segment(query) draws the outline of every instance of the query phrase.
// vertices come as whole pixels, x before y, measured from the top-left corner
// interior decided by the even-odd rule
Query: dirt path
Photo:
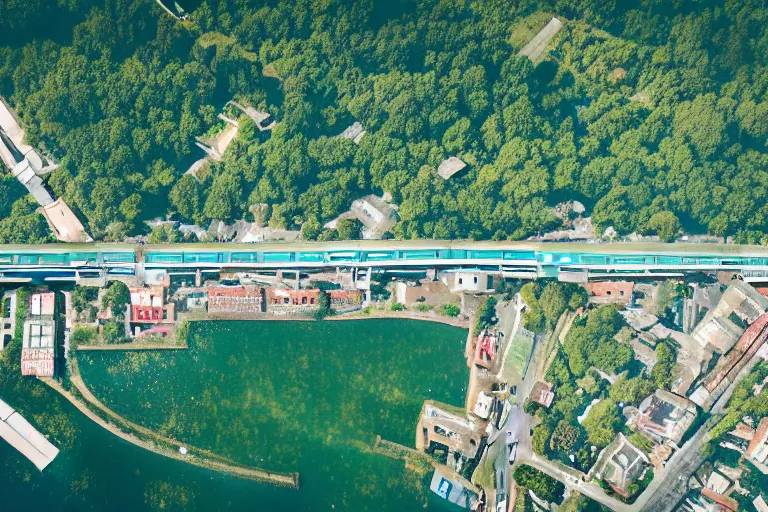
[[[79,373],[76,363],[73,359],[73,370],[69,380],[85,400],[92,406],[115,422],[109,422],[96,413],[72,393],[62,387],[60,383],[51,378],[43,377],[38,378],[59,393],[90,419],[100,426],[123,440],[157,454],[204,468],[222,472],[236,477],[263,482],[285,487],[299,488],[299,473],[276,473],[256,468],[240,465],[206,450],[187,445],[166,437],[127,420],[108,408],[95,397],[86,386]],[[187,454],[180,453],[177,448],[183,445],[187,450]]]

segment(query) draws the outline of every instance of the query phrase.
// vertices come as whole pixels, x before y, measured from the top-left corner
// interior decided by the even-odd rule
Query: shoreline
[[[87,403],[114,421],[114,424],[93,411],[89,406],[51,377],[38,377],[38,379],[57,392],[95,423],[116,436],[134,445],[162,456],[190,464],[198,467],[228,474],[228,475],[283,487],[299,488],[299,472],[279,473],[242,465],[203,449],[188,445],[161,435],[149,429],[136,424],[122,417],[107,407],[92,394],[83,381],[75,360],[70,378],[71,384]],[[184,446],[190,455],[184,455],[168,446]]]
[[[257,316],[250,314],[212,314],[202,313],[186,314],[178,320],[180,321],[261,321],[318,322],[329,321],[336,322],[358,320],[387,319],[396,320],[412,320],[439,323],[469,330],[471,326],[471,319],[461,320],[457,318],[434,315],[423,315],[413,312],[404,312],[372,311],[366,314],[359,311],[330,315],[320,320],[316,320],[311,317],[268,315]]]

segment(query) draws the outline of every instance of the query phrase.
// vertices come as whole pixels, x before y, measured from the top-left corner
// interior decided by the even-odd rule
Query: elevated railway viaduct
[[[313,271],[335,268],[367,270],[476,269],[497,272],[504,276],[525,278],[548,277],[573,280],[619,277],[670,276],[699,271],[733,271],[747,281],[768,281],[768,247],[722,244],[600,243],[558,243],[420,240],[409,241],[385,240],[328,242],[241,244],[194,244],[138,245],[101,243],[85,244],[0,245],[0,282],[65,281],[93,278],[110,279],[129,275],[141,280],[152,273],[167,272],[288,270]]]

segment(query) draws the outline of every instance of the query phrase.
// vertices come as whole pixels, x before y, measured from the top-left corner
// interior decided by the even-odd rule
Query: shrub
[[[391,306],[391,310],[394,311],[404,311],[406,308],[404,304],[397,302],[393,302]]]
[[[95,327],[80,325],[76,325],[70,337],[70,345],[72,349],[76,349],[79,345],[91,345],[96,344],[98,337],[98,333]]]
[[[460,307],[453,304],[443,304],[440,309],[441,314],[451,317],[457,317],[461,311]]]

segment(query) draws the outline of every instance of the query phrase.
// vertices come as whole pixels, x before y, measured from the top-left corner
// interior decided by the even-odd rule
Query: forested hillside
[[[551,206],[567,198],[585,203],[599,231],[611,225],[621,234],[637,231],[671,237],[680,224],[686,231],[734,236],[741,242],[768,243],[768,147],[768,28],[768,8],[760,1],[561,0],[548,2],[492,0],[304,0],[179,2],[191,13],[189,22],[176,21],[151,0],[0,1],[0,93],[18,109],[33,144],[45,148],[63,164],[48,180],[55,194],[63,195],[97,239],[117,240],[143,230],[143,220],[171,213],[204,226],[210,219],[243,219],[254,202],[270,204],[269,223],[275,227],[318,226],[304,234],[329,239],[339,234],[318,229],[363,194],[389,192],[400,207],[395,237],[519,239],[559,226]],[[280,124],[267,136],[247,122],[223,159],[196,179],[183,173],[199,155],[193,140],[214,125],[220,109],[232,96],[274,114]],[[0,221],[0,242],[45,236],[45,224],[34,221],[33,206],[23,199],[13,217]],[[538,66],[516,53],[555,14],[566,24]],[[436,175],[437,165],[448,156],[460,156],[470,167],[447,182]],[[359,144],[332,137],[358,120],[368,132]],[[20,198],[23,190],[2,178],[0,189]],[[0,217],[10,214],[12,200],[0,201]]]

